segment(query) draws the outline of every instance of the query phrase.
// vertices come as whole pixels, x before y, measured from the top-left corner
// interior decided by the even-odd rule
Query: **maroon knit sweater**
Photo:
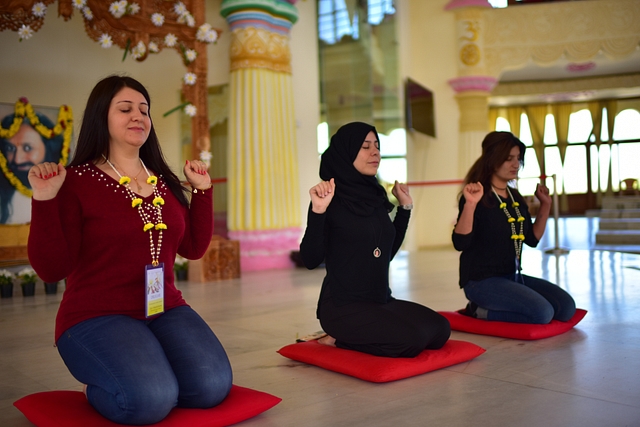
[[[32,201],[32,220],[28,244],[29,261],[42,280],[52,282],[68,279],[56,320],[55,341],[70,327],[87,319],[104,315],[122,314],[138,319],[145,319],[145,266],[151,264],[149,232],[143,232],[143,222],[136,208],[132,208],[130,198],[123,187],[91,163],[68,168],[65,181],[57,196],[49,201]],[[164,264],[165,286],[165,310],[187,304],[174,283],[173,266],[176,253],[188,259],[197,259],[203,256],[211,240],[213,229],[212,189],[192,194],[190,208],[181,205],[160,177],[157,187],[165,203],[162,209],[162,220],[168,227],[164,230],[159,261]],[[154,194],[142,200],[151,220],[156,223],[155,209],[151,205]],[[153,230],[154,245],[157,245],[158,231]]]

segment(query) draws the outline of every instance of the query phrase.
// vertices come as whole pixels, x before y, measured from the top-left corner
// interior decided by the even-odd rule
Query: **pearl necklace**
[[[507,217],[507,220],[510,225],[512,234],[511,238],[513,241],[516,254],[516,263],[518,272],[521,269],[520,264],[522,248],[525,237],[523,233],[525,218],[521,215],[518,202],[516,202],[508,186],[506,189],[512,202],[512,207],[514,207],[518,219],[512,217],[507,208],[507,204],[501,198],[495,190],[494,188],[493,191],[500,203],[499,207],[502,209]],[[515,222],[520,223],[519,232],[516,232]]]
[[[147,178],[146,182],[152,186],[153,190],[154,198],[151,205],[155,207],[157,215],[157,221],[154,225],[149,215],[145,210],[143,206],[143,199],[137,196],[131,189],[130,185],[131,179],[125,175],[121,175],[112,163],[103,154],[103,157],[119,178],[119,184],[124,186],[131,200],[131,206],[137,209],[140,217],[143,223],[143,232],[149,232],[150,244],[150,250],[153,266],[158,266],[162,243],[163,231],[168,228],[162,221],[162,207],[165,203],[163,198],[161,197],[157,188],[158,179],[155,175],[151,175],[141,159],[139,159],[142,166],[147,174]],[[157,245],[154,245],[152,230],[158,230],[158,238]]]

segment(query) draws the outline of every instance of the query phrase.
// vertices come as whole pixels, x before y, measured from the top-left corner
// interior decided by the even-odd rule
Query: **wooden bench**
[[[239,241],[232,240],[228,240],[218,235],[214,235],[205,254],[200,260],[189,260],[188,281],[198,282],[217,281],[238,278],[240,277],[240,248]]]
[[[0,268],[28,264],[27,246],[30,224],[4,224],[0,226]]]

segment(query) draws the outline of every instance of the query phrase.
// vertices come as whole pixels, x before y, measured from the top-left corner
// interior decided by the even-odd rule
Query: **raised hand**
[[[470,183],[464,186],[462,193],[467,203],[477,204],[483,197],[484,191],[482,184],[479,182],[474,183]]]
[[[412,198],[409,193],[409,188],[407,184],[401,184],[396,180],[392,189],[392,193],[398,201],[400,205],[410,205],[413,203]]]
[[[66,170],[63,165],[52,162],[46,162],[31,167],[28,174],[28,180],[31,186],[33,193],[33,199],[38,200],[49,200],[55,198],[58,192],[62,186],[66,177]]]
[[[536,189],[534,194],[538,199],[539,200],[541,205],[550,205],[551,203],[551,198],[549,190],[544,184],[537,184]]]
[[[192,188],[201,190],[208,189],[211,185],[211,179],[208,173],[208,169],[205,163],[199,160],[191,161],[187,160],[183,170],[185,176],[187,180],[190,184]]]
[[[322,181],[310,189],[309,192],[311,199],[312,207],[312,211],[318,214],[324,213],[329,205],[335,193],[335,183],[333,178],[329,181]]]

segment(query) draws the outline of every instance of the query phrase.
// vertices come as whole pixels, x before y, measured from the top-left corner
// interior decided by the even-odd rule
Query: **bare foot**
[[[317,340],[319,344],[327,345],[330,346],[335,347],[335,345],[336,339],[330,336],[331,335],[326,335],[326,336],[321,338]]]

